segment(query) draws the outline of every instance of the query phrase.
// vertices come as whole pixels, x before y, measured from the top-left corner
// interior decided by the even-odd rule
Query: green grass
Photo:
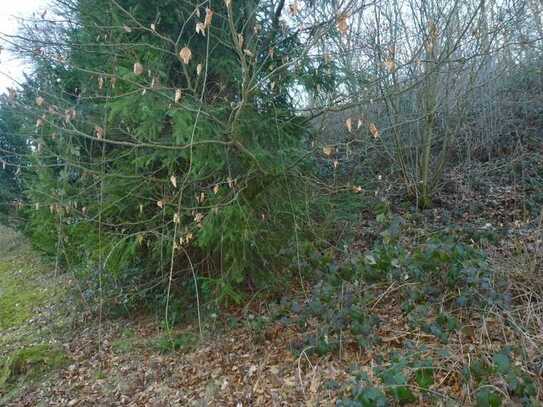
[[[7,263],[0,261],[0,329],[7,329],[22,324],[31,318],[33,310],[38,306],[43,305],[48,296],[47,290],[39,287],[33,284],[32,278],[26,271],[28,270],[19,269],[19,264],[12,262]]]
[[[32,317],[34,309],[47,303],[54,295],[54,290],[46,284],[44,285],[44,279],[45,267],[37,257],[23,238],[11,229],[0,226],[0,331],[23,324]]]
[[[15,382],[20,380],[27,381],[38,378],[43,374],[67,364],[69,360],[65,354],[61,347],[48,344],[39,344],[22,348],[1,359],[0,360],[0,389]]]
[[[5,393],[0,398],[1,405],[26,386],[67,363],[68,359],[61,346],[55,345],[54,337],[60,333],[65,322],[57,312],[51,321],[52,314],[47,311],[47,318],[42,318],[42,311],[51,309],[66,293],[62,278],[54,276],[52,268],[33,251],[29,243],[19,234],[13,230],[0,225],[0,394]]]

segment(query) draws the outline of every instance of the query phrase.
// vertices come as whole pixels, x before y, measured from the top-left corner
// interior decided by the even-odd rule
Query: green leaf
[[[417,370],[415,374],[416,381],[419,386],[424,389],[428,389],[430,385],[434,383],[433,373],[433,369],[429,368],[422,368],[418,370]]]
[[[504,374],[508,372],[511,367],[511,360],[509,356],[505,353],[504,352],[500,352],[500,353],[495,354],[493,358],[493,361],[497,368],[498,372]]]
[[[415,396],[409,388],[405,386],[400,386],[393,389],[392,393],[395,399],[401,404],[405,404],[412,403],[416,401],[416,397]]]
[[[502,398],[500,394],[494,391],[487,389],[483,389],[478,392],[476,396],[476,407],[500,407],[502,403]]]
[[[361,390],[356,397],[356,401],[359,401],[363,407],[384,407],[388,405],[388,402],[383,392],[376,388],[372,387],[368,387]]]

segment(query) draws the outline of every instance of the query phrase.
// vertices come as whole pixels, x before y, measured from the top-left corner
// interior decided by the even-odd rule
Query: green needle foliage
[[[169,304],[170,297],[187,304],[201,296],[221,302],[241,301],[245,288],[262,289],[281,274],[290,259],[278,254],[294,240],[296,219],[302,215],[305,189],[301,181],[299,164],[307,134],[300,118],[296,117],[285,90],[294,79],[284,59],[299,55],[297,35],[280,30],[274,8],[250,0],[233,3],[123,0],[83,1],[58,1],[56,13],[66,20],[64,24],[41,22],[38,28],[28,26],[18,49],[32,59],[36,68],[30,85],[5,110],[19,118],[22,132],[31,134],[32,155],[24,171],[25,209],[34,243],[75,271],[85,283],[88,298],[108,298],[125,308],[150,301]]]

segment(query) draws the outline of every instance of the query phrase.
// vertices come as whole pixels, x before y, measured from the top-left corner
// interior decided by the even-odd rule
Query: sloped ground
[[[245,310],[231,310],[223,316],[205,319],[202,339],[197,326],[185,326],[166,334],[154,320],[144,319],[98,321],[63,312],[77,309],[69,300],[72,283],[68,276],[55,276],[53,267],[38,259],[25,242],[11,230],[2,227],[0,242],[1,365],[0,405],[137,406],[299,406],[335,405],[352,406],[417,405],[539,405],[542,398],[543,346],[543,284],[541,264],[541,224],[511,223],[505,232],[493,235],[487,224],[464,214],[460,226],[480,224],[462,239],[470,245],[421,245],[421,236],[434,235],[443,225],[429,226],[443,215],[433,210],[422,223],[404,213],[400,239],[372,249],[363,248],[356,258],[356,271],[364,282],[349,277],[351,259],[334,259],[323,255],[307,267],[324,270],[322,278],[278,301],[255,302]],[[425,277],[388,275],[390,270],[436,270],[437,282],[452,271],[471,272],[475,266],[490,272],[464,286],[472,305],[459,305],[460,287],[433,286]],[[392,219],[389,225],[368,224],[363,227],[389,239],[395,224]],[[496,216],[502,220],[505,210],[499,209]],[[332,278],[342,272],[343,281]]]
[[[26,382],[30,382],[47,372],[64,365],[68,359],[59,339],[61,334],[67,329],[67,317],[60,312],[69,282],[66,278],[57,276],[51,271],[52,267],[32,251],[27,241],[11,229],[0,226],[0,406],[7,402]]]

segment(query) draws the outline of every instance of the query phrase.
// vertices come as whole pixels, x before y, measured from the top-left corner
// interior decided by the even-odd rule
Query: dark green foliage
[[[374,387],[360,387],[353,391],[352,399],[346,400],[341,400],[338,402],[338,406],[345,407],[384,407],[390,404],[387,399],[384,393],[380,390]]]
[[[8,214],[13,214],[16,202],[20,202],[22,198],[22,187],[20,174],[24,171],[24,157],[29,151],[24,135],[20,134],[22,126],[17,111],[17,107],[15,102],[4,95],[0,99],[0,221],[5,221]]]
[[[502,404],[502,395],[495,390],[487,389],[486,388],[481,390],[476,393],[476,403],[477,407],[500,407]]]
[[[499,382],[507,386],[502,391],[509,395],[513,400],[517,401],[522,405],[529,406],[534,405],[535,398],[537,394],[536,386],[533,378],[530,376],[518,366],[513,363],[514,358],[519,356],[510,347],[506,347],[500,351],[494,354],[489,360],[479,359],[474,360],[464,372],[466,379],[472,379],[479,387],[477,394],[477,406],[497,406],[501,405],[503,394],[493,389],[489,384],[493,384]]]
[[[299,39],[269,21],[274,9],[252,1],[234,2],[229,8],[222,2],[213,5],[213,17],[205,36],[193,32],[195,26],[206,12],[200,4],[171,1],[105,0],[90,2],[74,1],[57,3],[57,12],[75,25],[56,25],[41,21],[38,29],[28,27],[20,48],[27,49],[40,37],[54,38],[64,62],[52,64],[45,54],[29,54],[36,67],[24,99],[20,98],[12,113],[21,122],[5,124],[11,131],[39,146],[28,160],[24,178],[26,227],[36,247],[53,256],[80,278],[86,300],[106,299],[114,315],[145,303],[169,308],[168,323],[180,321],[199,290],[204,303],[241,303],[246,291],[274,288],[291,263],[289,255],[297,233],[303,234],[307,185],[302,182],[300,161],[308,134],[300,118],[295,116],[289,99],[281,95],[293,80],[293,72],[279,66],[285,54],[296,55]],[[192,57],[187,65],[179,55],[182,47],[190,48]],[[244,35],[243,47],[238,49],[238,32]],[[268,57],[268,46],[277,48],[273,58]],[[276,85],[271,93],[266,83],[272,79]]]

